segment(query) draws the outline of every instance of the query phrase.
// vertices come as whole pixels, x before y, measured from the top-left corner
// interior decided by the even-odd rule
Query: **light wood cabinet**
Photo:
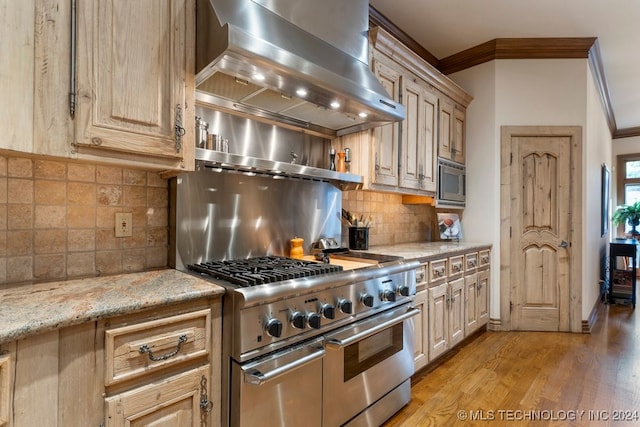
[[[0,36],[7,43],[10,61],[0,64],[0,75],[10,76],[7,82],[0,76],[0,89],[6,89],[6,102],[13,107],[0,112],[0,118],[12,124],[8,138],[2,147],[29,153],[80,159],[164,171],[180,172],[194,169],[195,97],[194,57],[195,23],[195,0],[165,0],[78,2],[76,12],[76,52],[72,54],[72,7],[62,7],[56,0],[37,0],[33,2],[11,2],[6,15],[13,25],[0,25]]]
[[[77,71],[78,99],[74,148],[78,153],[116,159],[119,153],[126,153],[151,164],[178,170],[193,170],[195,149],[194,140],[195,125],[194,106],[194,38],[195,6],[193,0],[151,0],[131,2],[109,1],[78,3],[78,38]]]
[[[415,305],[421,308],[423,317],[415,328],[415,340],[416,344],[414,357],[415,369],[420,369],[436,359],[457,345],[467,336],[488,323],[489,317],[489,249],[480,251],[472,251],[447,257],[432,259],[422,265],[416,272],[418,284]],[[426,351],[429,357],[426,364],[421,356]]]
[[[414,306],[421,311],[419,316],[415,317],[414,324],[414,368],[417,370],[427,365],[428,361],[428,347],[429,327],[428,314],[429,310],[428,305],[428,291],[426,288],[427,283],[426,278],[426,265],[422,265],[416,272],[417,289],[419,289],[415,296],[414,302]]]
[[[373,153],[373,160],[374,168],[370,183],[393,186],[398,186],[398,181],[399,125],[397,122],[377,127],[369,131],[374,144]],[[401,84],[400,80],[401,76],[399,72],[391,67],[379,61],[374,60],[374,73],[387,92],[396,102],[400,102]]]
[[[476,252],[465,255],[466,268],[465,273],[465,335],[466,337],[487,324],[489,320],[489,282],[490,278],[489,261],[489,250]]]
[[[107,426],[120,427],[136,426],[173,427],[177,426],[186,427],[199,427],[203,425],[210,425],[207,414],[203,417],[201,405],[208,406],[206,401],[203,405],[202,398],[210,394],[208,378],[210,378],[210,365],[205,365],[165,379],[159,382],[150,382],[148,385],[131,390],[106,399]]]
[[[438,156],[450,160],[463,164],[465,163],[465,154],[466,110],[459,106],[449,100],[441,100],[439,114],[440,119],[439,126],[440,131],[438,141]]]
[[[405,106],[406,118],[400,123],[388,124],[374,129],[343,136],[333,141],[338,149],[350,148],[352,152],[351,173],[363,176],[363,188],[381,191],[389,191],[398,193],[435,196],[437,181],[437,167],[438,145],[441,141],[447,141],[447,150],[457,153],[455,161],[461,161],[464,141],[464,110],[472,98],[453,82],[401,43],[379,28],[370,30],[372,69],[391,97]],[[442,105],[450,111],[450,117],[446,118],[446,138],[443,139]]]
[[[221,303],[219,297],[212,300],[199,300],[72,326],[35,335],[0,346],[0,427],[35,426],[67,427],[144,425],[165,426],[216,426],[220,424],[221,386],[221,362],[219,350],[221,343]],[[176,355],[168,356],[176,349],[173,338],[186,334],[187,338]],[[149,360],[149,353],[139,351],[145,343],[160,360]],[[3,425],[5,412],[11,414],[8,422]]]
[[[9,354],[0,355],[0,427],[9,427],[9,415],[10,411],[9,407],[11,400],[10,378],[11,364],[11,359]]]
[[[402,135],[401,139],[399,187],[407,189],[422,190],[428,192],[436,192],[437,159],[436,155],[437,139],[437,130],[438,98],[436,94],[429,90],[427,83],[422,81],[418,78],[407,73],[404,78],[403,96],[402,102],[406,108],[406,118],[402,123]]]

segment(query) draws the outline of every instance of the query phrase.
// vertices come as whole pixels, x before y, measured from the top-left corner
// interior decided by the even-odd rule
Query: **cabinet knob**
[[[559,247],[563,248],[567,248],[569,245],[567,241],[564,240],[563,239],[559,245]]]

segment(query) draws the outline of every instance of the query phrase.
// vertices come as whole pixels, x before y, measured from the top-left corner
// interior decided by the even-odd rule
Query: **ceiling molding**
[[[402,43],[423,59],[433,66],[437,68],[439,62],[437,58],[387,18],[373,7],[370,4],[369,9],[369,22],[370,28],[376,27],[380,27],[390,34],[396,39]]]
[[[596,37],[572,38],[501,38],[492,40],[441,59],[437,58],[374,8],[369,6],[369,17],[370,27],[379,26],[401,42],[430,64],[446,75],[497,59],[538,59],[587,58],[590,66],[603,107],[608,125],[613,139],[633,137],[640,136],[640,127],[617,129],[615,118],[612,107],[610,94],[604,71],[598,43]]]
[[[447,75],[456,72],[496,59],[540,59],[563,58],[588,58],[590,50],[596,40],[595,36],[587,38],[501,38],[492,40],[441,59],[438,66],[439,70]]]

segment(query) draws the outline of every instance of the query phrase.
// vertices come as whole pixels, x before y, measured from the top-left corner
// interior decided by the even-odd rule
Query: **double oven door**
[[[331,332],[326,335],[262,358],[242,364],[232,362],[230,426],[306,426],[327,427],[340,426],[355,417],[360,420],[355,425],[378,425],[406,404],[410,398],[410,378],[413,373],[413,317],[420,311],[405,304]]]

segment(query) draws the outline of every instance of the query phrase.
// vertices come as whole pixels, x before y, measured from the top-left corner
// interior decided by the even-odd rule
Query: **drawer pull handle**
[[[147,344],[140,346],[139,351],[142,354],[148,353],[148,356],[151,361],[160,361],[168,359],[174,356],[180,352],[183,343],[187,341],[187,335],[184,334],[179,336],[178,341],[176,349],[168,353],[159,356],[155,356],[150,348]]]

